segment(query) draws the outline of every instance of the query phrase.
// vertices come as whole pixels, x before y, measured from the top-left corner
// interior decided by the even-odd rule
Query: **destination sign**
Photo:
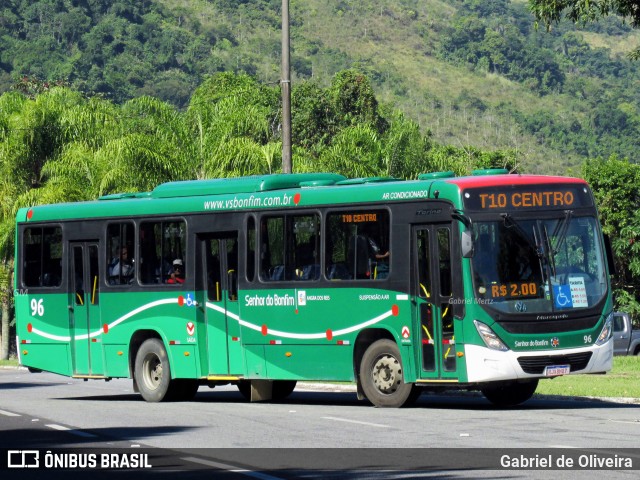
[[[378,216],[376,212],[372,213],[348,213],[342,214],[341,218],[343,223],[354,223],[373,222],[378,222]]]
[[[571,209],[593,205],[588,189],[583,185],[557,185],[553,185],[513,186],[469,189],[464,191],[464,200],[465,206],[468,210],[483,211],[509,211],[539,209]]]

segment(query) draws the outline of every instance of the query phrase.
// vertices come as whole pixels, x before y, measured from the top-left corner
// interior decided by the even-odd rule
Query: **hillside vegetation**
[[[354,67],[368,76],[381,103],[390,110],[399,109],[437,142],[463,148],[470,145],[487,150],[509,149],[515,152],[521,170],[540,173],[566,173],[587,158],[617,156],[635,160],[640,120],[638,82],[640,75],[638,64],[628,60],[624,54],[638,45],[638,33],[612,17],[581,31],[565,22],[547,32],[543,27],[537,31],[525,0],[428,0],[290,0],[293,81],[312,80],[327,88],[337,72]],[[244,72],[269,85],[279,81],[280,44],[280,0],[166,0],[130,2],[123,0],[8,0],[0,13],[0,92],[9,90],[23,75],[51,82],[62,81],[90,95],[97,94],[118,103],[146,94],[185,108],[197,86],[210,74],[223,71]]]

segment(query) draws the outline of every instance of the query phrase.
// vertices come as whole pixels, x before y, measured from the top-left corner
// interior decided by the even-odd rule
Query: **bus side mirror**
[[[461,237],[461,252],[463,258],[471,258],[474,253],[474,244],[471,232],[467,230],[462,232]]]

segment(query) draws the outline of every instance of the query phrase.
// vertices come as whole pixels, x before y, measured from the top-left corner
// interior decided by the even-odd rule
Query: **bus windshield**
[[[596,218],[592,216],[574,217],[571,211],[564,211],[555,218],[541,219],[520,219],[509,214],[503,214],[500,220],[476,222],[475,227],[478,234],[472,263],[474,291],[479,303],[493,309],[514,314],[535,314],[553,312],[565,312],[593,307],[603,299],[607,292],[607,281],[603,255]]]

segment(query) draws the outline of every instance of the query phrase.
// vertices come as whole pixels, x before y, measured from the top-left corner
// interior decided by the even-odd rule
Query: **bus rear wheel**
[[[368,400],[376,407],[401,407],[408,404],[417,398],[417,392],[413,391],[417,388],[414,384],[408,384],[404,382],[402,365],[399,348],[395,342],[387,339],[381,339],[371,344],[364,353],[359,370],[359,379],[363,391]]]
[[[171,399],[170,391],[171,389],[171,374],[168,357],[162,341],[154,337],[143,342],[137,353],[135,361],[134,374],[138,388],[143,398],[149,402],[158,402]]]
[[[490,402],[496,406],[503,407],[516,406],[530,399],[533,395],[538,385],[538,378],[524,382],[510,382],[487,386],[481,389],[483,394]]]
[[[274,401],[278,401],[286,399],[294,390],[298,381],[292,380],[280,380],[278,381],[274,381],[272,389],[272,396]]]

